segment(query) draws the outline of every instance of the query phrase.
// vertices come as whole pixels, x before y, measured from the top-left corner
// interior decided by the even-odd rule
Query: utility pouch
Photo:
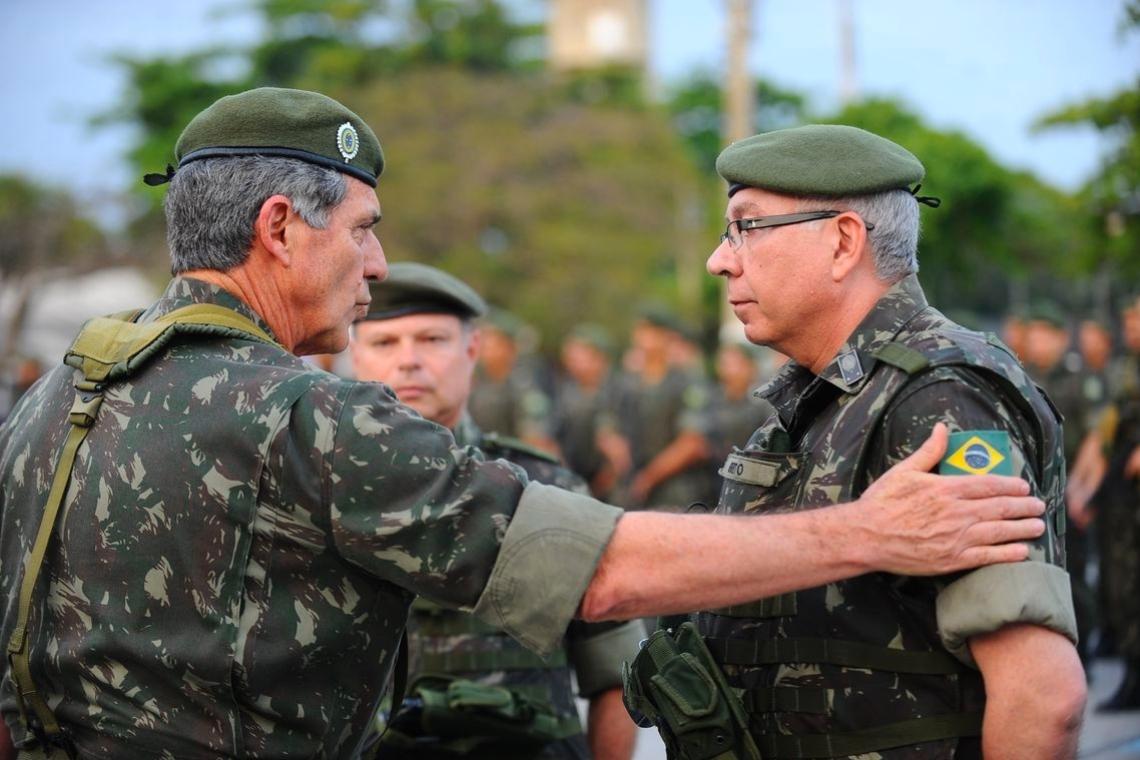
[[[417,679],[410,689],[408,698],[393,718],[380,746],[394,747],[429,746],[435,751],[449,751],[461,756],[472,751],[499,748],[515,750],[539,749],[551,742],[579,733],[580,727],[576,716],[560,718],[549,703],[503,686],[481,684],[470,680],[446,676],[426,675]]]
[[[692,622],[685,622],[674,630],[658,630],[647,639],[632,663],[623,663],[624,700],[631,717],[642,727],[656,726],[664,742],[669,760],[761,760],[761,756],[747,729],[748,723],[740,698],[730,687]]]

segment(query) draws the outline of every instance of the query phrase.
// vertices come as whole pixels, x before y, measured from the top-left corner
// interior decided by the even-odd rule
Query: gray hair
[[[842,211],[855,211],[864,221],[875,225],[868,235],[877,275],[880,279],[892,283],[918,271],[917,246],[920,233],[920,220],[918,203],[908,190],[898,189],[870,195],[842,198],[809,197],[801,199],[805,210],[835,209]]]
[[[335,170],[288,158],[253,156],[204,158],[181,167],[172,179],[164,201],[172,274],[195,269],[226,271],[244,262],[253,241],[253,226],[262,205],[271,196],[279,194],[289,198],[296,213],[311,227],[323,229],[327,226],[329,212],[343,201],[348,192],[345,176]]]

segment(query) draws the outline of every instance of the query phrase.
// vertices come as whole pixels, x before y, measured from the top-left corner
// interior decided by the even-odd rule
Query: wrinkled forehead
[[[753,187],[746,187],[733,194],[728,200],[726,207],[725,216],[725,221],[791,212],[798,208],[801,199],[794,196],[780,194]]]

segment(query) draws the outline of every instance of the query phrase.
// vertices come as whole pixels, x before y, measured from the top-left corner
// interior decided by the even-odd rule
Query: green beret
[[[413,262],[402,262],[390,264],[387,279],[370,283],[371,302],[368,313],[361,321],[381,320],[421,313],[437,313],[452,314],[464,319],[482,316],[487,312],[487,304],[471,287],[457,278],[437,268]]]
[[[590,323],[584,323],[576,326],[568,333],[567,339],[580,341],[589,345],[605,354],[611,354],[614,349],[614,344],[609,332],[601,325]]]
[[[495,308],[489,310],[483,323],[485,327],[500,333],[513,340],[517,341],[527,327],[523,321],[508,311],[500,308]]]
[[[861,129],[843,125],[809,125],[760,134],[732,143],[719,156],[716,163],[717,172],[730,184],[729,196],[742,187],[753,187],[786,195],[843,197],[865,195],[897,189],[907,189],[924,179],[924,167],[914,155],[896,143]]]
[[[675,332],[682,332],[681,321],[669,308],[658,302],[649,302],[641,305],[636,312],[637,319],[655,327]]]
[[[221,98],[196,116],[183,131],[177,143],[175,153],[179,168],[195,160],[224,156],[257,155],[293,158],[340,171],[375,187],[384,167],[384,159],[380,143],[371,128],[357,115],[335,100],[315,92],[277,88],[260,88]],[[162,175],[147,175],[147,184],[161,184]],[[168,170],[167,180],[173,174]]]
[[[1056,303],[1046,300],[1040,300],[1031,305],[1024,318],[1029,322],[1043,322],[1059,329],[1064,329],[1068,327],[1066,316]]]

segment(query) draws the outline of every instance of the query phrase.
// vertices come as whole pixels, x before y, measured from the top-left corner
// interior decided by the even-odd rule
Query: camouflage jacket
[[[910,276],[888,291],[818,376],[792,361],[760,392],[777,410],[753,435],[745,449],[731,454],[721,472],[725,479],[718,511],[748,513],[812,508],[856,498],[873,480],[914,451],[928,436],[935,422],[947,422],[953,431],[1000,431],[1007,434],[1013,467],[1048,504],[1049,532],[1032,547],[1033,562],[988,567],[959,577],[907,578],[880,573],[699,615],[698,624],[733,685],[742,689],[763,757],[854,756],[884,758],[963,758],[978,754],[977,740],[953,738],[978,734],[984,697],[980,675],[968,666],[967,638],[1016,621],[1047,625],[1073,637],[1075,630],[1059,532],[1063,517],[1064,467],[1057,416],[1011,355],[984,336],[962,329],[928,306],[916,279]]]
[[[570,669],[575,670],[580,695],[589,698],[602,691],[621,687],[621,662],[632,656],[645,632],[639,622],[591,624],[575,620],[569,625],[561,648],[548,658],[540,658],[503,633],[462,612],[418,600],[413,605],[409,620],[410,680],[422,673],[443,674],[474,680],[486,684],[503,685],[550,704],[565,725],[577,724],[578,718]],[[505,459],[523,468],[531,480],[584,494],[589,492],[583,480],[545,453],[517,441],[482,432],[469,417],[464,417],[454,431],[457,442],[481,449],[488,457]],[[551,743],[536,758],[585,758],[590,755],[578,724],[578,736]],[[428,749],[421,739],[419,750]]]
[[[571,548],[557,569],[567,588],[552,583],[530,592],[519,552],[502,550],[522,531],[534,531],[563,492],[529,482],[520,468],[456,446],[450,433],[405,407],[381,384],[350,382],[313,368],[275,345],[241,338],[178,341],[129,380],[107,388],[98,420],[80,448],[40,585],[31,625],[32,675],[85,757],[353,757],[389,676],[412,594],[475,610],[542,650],[559,640],[617,519],[595,502],[559,511],[595,556]],[[31,389],[0,432],[0,585],[3,589],[3,642],[12,636],[20,578],[68,423],[74,370],[61,365]],[[217,303],[269,328],[249,307],[220,289],[195,279],[177,278],[139,320],[146,321],[193,302]],[[19,740],[10,674],[4,670],[0,707]],[[538,605],[554,622],[512,617],[511,609]]]

